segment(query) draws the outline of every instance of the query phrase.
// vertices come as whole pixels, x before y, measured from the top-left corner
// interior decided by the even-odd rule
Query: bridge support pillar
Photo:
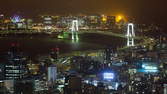
[[[127,36],[126,34],[127,38],[127,45],[128,47],[133,46],[135,46],[134,39],[135,35],[134,28],[134,24],[133,23],[129,23],[127,29]]]
[[[79,30],[78,20],[73,20],[72,23],[71,31],[72,33],[72,40],[77,40],[78,41],[79,40],[78,33],[77,33]]]

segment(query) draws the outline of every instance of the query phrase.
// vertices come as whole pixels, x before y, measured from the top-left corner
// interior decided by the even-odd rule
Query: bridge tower
[[[79,30],[78,20],[73,20],[72,23],[71,31],[72,33],[72,40],[79,40],[78,33],[77,33]]]
[[[133,23],[129,23],[127,29],[127,36],[126,34],[127,38],[127,45],[128,47],[135,46],[134,41],[135,34],[134,29],[134,24]]]

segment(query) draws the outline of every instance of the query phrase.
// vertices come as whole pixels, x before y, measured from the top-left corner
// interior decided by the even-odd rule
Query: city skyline
[[[62,0],[19,0],[15,1],[3,0],[0,4],[0,13],[2,13],[8,15],[13,15],[19,13],[24,16],[29,17],[34,17],[35,15],[46,14],[56,15],[57,14],[75,14],[94,14],[98,13],[100,14],[115,15],[122,14],[128,16],[134,17],[138,22],[146,22],[151,23],[166,24],[166,22],[165,22],[167,14],[166,15],[165,11],[167,7],[165,5],[166,1],[160,0],[144,1],[146,0],[135,0],[137,1],[131,0],[125,0],[127,1],[119,0],[97,0],[99,1],[93,0],[83,0],[85,1],[77,0],[68,0],[70,1]]]
[[[167,94],[167,25],[167,12],[166,14],[167,7],[166,5],[167,1],[163,0],[1,0],[0,7],[0,85],[0,94]]]

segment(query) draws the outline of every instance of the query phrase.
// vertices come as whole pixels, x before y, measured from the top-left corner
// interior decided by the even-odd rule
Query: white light
[[[87,80],[83,81],[88,84],[90,82]]]
[[[52,26],[45,26],[45,30],[49,30],[52,29]]]
[[[71,31],[72,33],[72,40],[77,40],[78,42],[79,38],[77,32],[78,30],[79,32],[79,27],[78,20],[73,20],[72,23]]]
[[[158,72],[158,70],[143,70],[146,72]]]
[[[153,66],[146,65],[142,65],[142,69],[143,68],[147,70],[157,70],[157,67]]]
[[[59,88],[63,88],[65,86],[63,85],[58,85]]]
[[[117,89],[118,89],[119,84],[117,82],[115,85],[116,90]]]
[[[145,69],[149,69],[156,70],[157,68],[158,67],[146,66]]]
[[[129,47],[130,46],[134,46],[134,39],[135,35],[134,30],[134,24],[133,23],[129,23],[127,29],[127,36],[126,34],[127,38],[127,46]]]
[[[72,32],[75,32],[79,30],[79,26],[78,28],[79,24],[78,26],[78,20],[73,20],[72,23]]]
[[[113,89],[113,87],[112,86],[108,86],[108,89]]]
[[[93,83],[94,86],[97,86],[98,82],[99,81],[94,80]]]
[[[105,79],[109,80],[114,79],[114,74],[112,73],[104,73],[103,75],[104,79]]]

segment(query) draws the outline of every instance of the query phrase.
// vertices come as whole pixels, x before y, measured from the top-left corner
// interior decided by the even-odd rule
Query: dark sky
[[[0,0],[0,12],[10,15],[11,15],[18,12],[22,13],[25,16],[32,16],[40,14],[48,14],[46,13],[53,14],[92,14],[96,13],[113,14],[122,14],[131,16],[136,18],[137,20],[142,22],[143,21],[153,22],[162,24],[166,23],[167,19],[167,0]]]

